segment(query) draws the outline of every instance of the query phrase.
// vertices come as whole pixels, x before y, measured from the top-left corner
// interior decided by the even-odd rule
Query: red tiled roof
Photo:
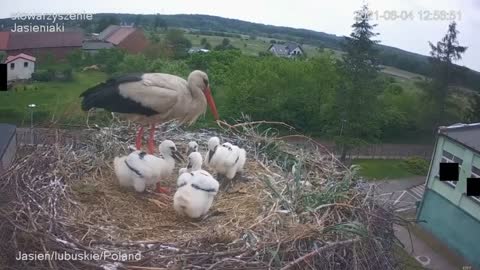
[[[132,33],[136,30],[136,28],[130,27],[121,27],[117,29],[105,39],[107,41],[115,45],[117,45],[121,42]]]
[[[8,56],[5,62],[6,63],[8,63],[16,59],[20,58],[34,62],[36,59],[35,57],[22,53],[19,54],[14,56]]]
[[[25,33],[11,32],[9,36],[10,36],[8,41],[7,50],[27,49],[32,48],[45,48],[68,47],[81,47],[84,36],[82,32],[33,32]]]
[[[8,45],[9,37],[10,32],[0,32],[0,50],[6,50]]]
[[[121,27],[118,25],[110,25],[98,34],[98,39],[105,40],[114,32]]]

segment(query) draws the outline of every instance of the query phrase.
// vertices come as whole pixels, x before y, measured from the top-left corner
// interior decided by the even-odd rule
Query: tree
[[[216,46],[215,45],[215,50],[227,50],[238,49],[236,48],[232,45],[230,44],[230,40],[228,38],[224,38],[222,41],[222,43]]]
[[[157,28],[162,28],[166,30],[167,29],[167,25],[165,20],[161,18],[161,16],[160,14],[156,14],[153,21],[153,27],[156,32],[159,29]]]
[[[430,65],[431,63],[431,81],[425,84],[423,88],[427,94],[426,96],[433,104],[436,108],[436,112],[433,118],[434,129],[436,130],[436,128],[448,119],[446,112],[449,94],[449,90],[459,74],[460,69],[455,68],[454,62],[462,58],[462,54],[466,51],[467,47],[460,46],[456,36],[460,33],[456,28],[456,21],[449,24],[447,33],[442,39],[435,44],[429,42],[431,50]]]
[[[152,44],[158,44],[160,41],[160,36],[155,32],[150,32],[150,35],[149,33],[148,37]]]
[[[138,73],[146,72],[147,68],[147,61],[145,56],[141,54],[131,54],[129,55],[125,55],[122,62],[118,66],[118,70],[116,71],[123,73],[127,73],[140,72]]]
[[[191,41],[184,36],[184,32],[181,30],[173,29],[168,31],[165,37],[165,39],[166,47],[172,49],[174,53],[174,57],[178,59],[178,58],[182,58],[188,55],[187,50],[192,47]]]
[[[379,34],[373,32],[373,28],[377,25],[370,24],[371,14],[366,4],[361,9],[355,12],[355,22],[352,26],[353,30],[349,37],[345,37],[344,49],[346,53],[343,57],[343,63],[339,63],[344,79],[337,90],[332,110],[331,121],[328,132],[335,137],[336,144],[340,147],[341,153],[341,160],[345,161],[347,153],[355,146],[376,139],[380,135],[379,103],[377,97],[381,89],[381,84],[378,78],[378,67],[377,52],[374,47],[379,41],[371,39]]]
[[[470,122],[480,122],[480,94],[474,93],[471,101],[470,110],[470,115],[469,115],[467,120]]]
[[[103,70],[109,74],[111,74],[117,71],[118,71],[119,65],[122,63],[125,56],[125,52],[117,48],[113,48],[115,49],[100,49],[94,56],[95,60],[94,58],[95,64],[96,64],[100,65],[102,69]]]
[[[143,16],[141,14],[137,14],[135,17],[134,25],[137,27],[141,26],[143,22]]]
[[[201,45],[204,46],[205,46],[207,42],[208,42],[206,38],[205,37],[201,39]]]
[[[72,68],[77,69],[83,64],[83,54],[81,50],[77,49],[67,55],[67,59],[69,63]]]
[[[204,49],[211,50],[212,47],[210,43],[208,42],[204,44]]]
[[[224,38],[222,41],[222,46],[224,47],[228,47],[226,46],[230,45],[230,40],[228,38]]]

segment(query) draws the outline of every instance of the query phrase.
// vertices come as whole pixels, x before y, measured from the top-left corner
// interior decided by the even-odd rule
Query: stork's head
[[[201,154],[198,152],[192,152],[188,157],[188,161],[187,168],[190,169],[192,170],[190,171],[196,171],[201,169],[202,163],[203,162]]]
[[[164,140],[159,146],[159,151],[162,155],[172,157],[179,162],[183,161],[184,160],[183,156],[179,153],[174,142],[170,140]]]
[[[194,141],[190,141],[188,144],[188,153],[186,154],[190,155],[190,153],[197,152],[198,152],[198,144]]]
[[[189,76],[188,77],[188,82],[195,87],[197,87],[201,89],[206,98],[208,106],[210,107],[210,109],[216,120],[219,120],[219,118],[215,103],[211,93],[209,81],[207,74],[205,72],[198,70],[194,70],[196,71],[191,72]]]
[[[215,151],[216,147],[220,144],[220,139],[217,137],[211,137],[208,142],[208,150],[213,151]]]

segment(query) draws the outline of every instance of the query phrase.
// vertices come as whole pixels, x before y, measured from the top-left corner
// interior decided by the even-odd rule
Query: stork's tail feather
[[[123,83],[134,82],[142,80],[142,74],[127,74],[127,75],[116,77],[109,79],[105,82],[103,82],[88,89],[79,96],[83,98],[81,106],[82,110],[86,111],[92,108],[99,107],[99,108],[110,107],[106,104],[114,98],[119,96],[118,91],[119,85]]]

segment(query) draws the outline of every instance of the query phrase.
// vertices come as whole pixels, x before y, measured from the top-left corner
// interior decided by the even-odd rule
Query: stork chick
[[[175,164],[175,160],[181,161],[183,158],[176,148],[175,144],[169,140],[164,140],[159,147],[159,151],[163,157],[157,157],[138,150],[135,151],[126,156],[120,157],[116,157],[114,160],[114,169],[120,185],[128,187],[133,186],[137,192],[143,192],[147,186],[153,185],[157,184],[157,192],[168,193],[166,189],[159,186],[159,182],[169,177],[173,171]]]
[[[187,155],[189,155],[193,152],[198,152],[198,143],[197,143],[194,141],[190,141],[188,144],[188,148]]]
[[[189,173],[195,171],[201,170],[202,164],[203,163],[201,154],[198,152],[193,152],[189,154],[188,158],[188,162],[186,167],[179,170],[179,175],[180,175],[187,172]]]
[[[198,218],[206,214],[212,205],[214,198],[218,191],[219,187],[218,181],[211,175],[207,172],[203,170],[198,170],[188,173],[184,173],[180,175],[177,181],[177,190],[174,196],[173,201],[174,210],[180,215],[185,215],[191,218]],[[195,164],[198,168],[198,164]]]
[[[206,157],[206,164],[216,172],[219,174],[224,175],[229,179],[233,179],[238,171],[242,171],[246,160],[246,153],[244,149],[241,149],[237,146],[227,143],[220,145],[220,139],[217,137],[212,137],[208,142],[208,151]]]

